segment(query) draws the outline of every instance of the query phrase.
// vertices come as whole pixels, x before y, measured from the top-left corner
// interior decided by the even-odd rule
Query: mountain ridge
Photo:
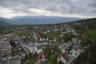
[[[81,18],[76,18],[68,17],[64,17],[50,16],[16,16],[18,17],[14,17],[10,19],[6,19],[8,20],[5,19],[5,20],[7,23],[19,25],[25,25],[38,24],[53,24],[62,23],[70,21],[75,21],[83,19]]]

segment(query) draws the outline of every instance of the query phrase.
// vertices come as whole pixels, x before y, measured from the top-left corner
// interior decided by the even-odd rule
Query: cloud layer
[[[10,18],[15,16],[34,15],[32,16],[36,15],[34,16],[38,15],[36,16],[40,15],[53,16],[62,16],[67,17],[65,16],[70,17],[82,17],[86,18],[95,17],[96,19],[96,0],[0,0],[0,16],[3,17],[8,17]]]

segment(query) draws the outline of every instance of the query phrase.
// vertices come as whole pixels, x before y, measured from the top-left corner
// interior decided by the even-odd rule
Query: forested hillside
[[[95,18],[93,19],[81,20],[77,22],[73,22],[71,23],[73,28],[75,28],[79,34],[79,38],[81,39],[81,45],[83,48],[87,47],[83,53],[74,61],[73,60],[72,64],[96,64],[96,19]]]
[[[5,22],[0,20],[0,26],[5,26],[9,25],[9,24]]]

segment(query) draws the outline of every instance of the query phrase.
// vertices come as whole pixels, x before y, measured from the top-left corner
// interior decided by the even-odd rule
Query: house
[[[43,53],[38,53],[37,55],[38,59],[47,59],[47,54]]]
[[[11,54],[11,45],[10,47],[9,42],[1,40],[0,41],[0,57],[5,56],[6,54],[6,56]]]
[[[38,61],[34,64],[45,64],[45,63],[47,59],[47,54],[43,53],[38,53],[37,55]]]
[[[14,57],[10,59],[6,58],[3,58],[3,62],[1,63],[6,64],[21,64],[21,59]]]
[[[24,49],[27,53],[31,52],[33,54],[37,53],[41,53],[43,51],[42,46],[42,44],[36,43],[32,44],[34,43],[26,42],[28,43],[24,43],[22,44],[22,48],[24,48]]]
[[[69,62],[69,57],[66,53],[62,53],[57,59],[57,64],[67,64],[68,60]]]
[[[79,41],[77,38],[72,38],[72,40],[75,44],[76,43]]]
[[[62,53],[65,53],[67,49],[68,49],[71,44],[65,43],[63,43],[59,45],[59,49],[60,49]]]
[[[80,45],[79,43],[75,43],[73,46],[71,53],[72,51],[72,56],[77,57],[80,53],[81,52]]]

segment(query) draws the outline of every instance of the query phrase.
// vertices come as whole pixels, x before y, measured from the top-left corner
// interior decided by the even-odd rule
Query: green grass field
[[[62,32],[56,31],[58,32],[50,32],[46,33],[46,37],[47,36],[50,38],[58,38],[61,33]]]
[[[18,35],[25,35],[33,33],[33,30],[27,30],[25,31],[19,31],[14,34]]]

